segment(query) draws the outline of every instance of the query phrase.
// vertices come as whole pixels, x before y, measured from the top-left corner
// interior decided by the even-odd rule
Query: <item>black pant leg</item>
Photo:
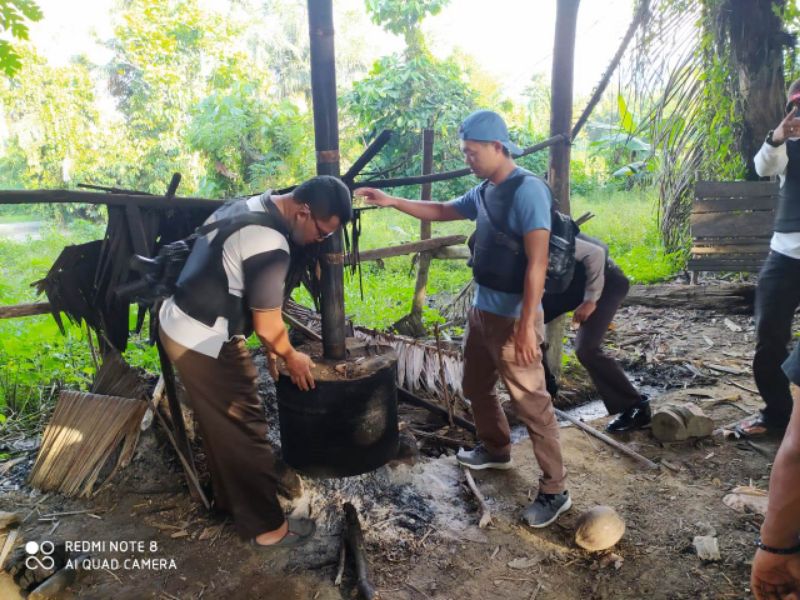
[[[755,299],[756,345],[753,367],[754,378],[759,391],[766,405],[762,412],[765,418],[784,425],[788,420],[792,410],[792,399],[790,394],[788,380],[780,367],[788,355],[788,345],[791,339],[793,315],[800,302],[800,260],[790,258],[781,254],[771,251],[759,275]]]

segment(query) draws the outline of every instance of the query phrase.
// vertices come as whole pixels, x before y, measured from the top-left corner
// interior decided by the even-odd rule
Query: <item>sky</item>
[[[473,57],[480,66],[497,80],[506,96],[517,99],[535,74],[540,73],[550,78],[557,0],[453,0],[439,15],[427,18],[423,27],[432,52],[442,58],[456,49]],[[82,0],[78,3],[61,0],[37,0],[44,13],[43,21],[31,25],[31,40],[52,64],[63,64],[73,55],[83,53],[96,63],[101,64],[110,59],[110,53],[94,40],[112,37],[110,14],[114,0]],[[583,0],[580,7],[576,40],[574,88],[576,96],[590,93],[609,63],[631,19],[633,0]],[[363,35],[364,52],[372,59],[402,48],[402,41],[397,37],[386,33],[365,20]],[[363,10],[363,0],[334,0],[334,10],[340,17],[346,9]],[[226,10],[227,0],[201,0],[211,10]]]

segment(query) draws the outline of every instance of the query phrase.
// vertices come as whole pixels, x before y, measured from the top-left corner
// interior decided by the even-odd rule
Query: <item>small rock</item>
[[[719,550],[717,538],[710,536],[695,536],[693,540],[693,544],[699,558],[703,560],[712,561],[717,561],[721,560],[721,556]]]
[[[541,561],[537,558],[518,558],[508,562],[507,566],[512,569],[523,570],[528,569],[536,565]]]

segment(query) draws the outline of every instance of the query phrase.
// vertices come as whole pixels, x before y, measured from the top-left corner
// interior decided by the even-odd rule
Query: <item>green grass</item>
[[[64,319],[65,332],[63,336],[50,314],[31,317],[0,320],[0,416],[21,416],[35,413],[44,408],[53,391],[63,387],[85,390],[94,372],[85,324],[83,328]],[[65,231],[52,227],[44,229],[42,239],[23,242],[0,240],[0,305],[8,305],[46,301],[45,297],[38,297],[31,283],[44,277],[55,259],[65,246],[102,238],[104,227],[84,222],[76,222]],[[134,364],[152,368],[155,364],[155,352],[139,337],[134,335],[125,356]]]
[[[658,228],[655,190],[626,192],[598,192],[588,197],[577,197],[572,200],[572,214],[577,217],[588,211],[597,215],[581,227],[583,232],[599,238],[608,244],[610,256],[634,283],[652,283],[665,280],[675,275],[683,267],[678,253],[667,254],[661,241]]]

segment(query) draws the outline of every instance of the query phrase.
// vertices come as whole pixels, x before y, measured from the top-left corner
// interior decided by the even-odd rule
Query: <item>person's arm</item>
[[[793,411],[783,440],[775,458],[769,482],[769,497],[767,511],[761,530],[761,540],[764,545],[774,548],[795,548],[800,542],[800,418],[798,406],[800,402],[800,388],[792,384],[792,394],[794,401]],[[786,555],[776,554],[758,548],[753,561],[751,576],[751,588],[757,600],[766,600],[775,597],[787,597],[792,592],[800,593],[800,554],[796,553]]]
[[[604,280],[606,257],[604,248],[577,237],[576,242],[576,261],[581,262],[584,266],[586,274],[586,283],[583,301],[575,310],[573,314],[573,323],[578,324],[582,323],[589,318],[596,308],[596,304],[600,297],[604,286]]]
[[[800,122],[796,117],[796,108],[789,113],[773,131],[771,136],[772,144],[765,141],[754,158],[754,166],[759,176],[764,177],[784,174],[788,163],[788,157],[785,142],[788,138],[800,136]]]
[[[226,249],[230,243],[237,248],[241,256],[245,295],[252,314],[254,331],[269,352],[282,358],[292,381],[303,391],[314,388],[314,380],[311,371],[313,364],[309,356],[294,349],[290,342],[281,314],[285,281],[290,264],[288,245],[284,237],[275,230],[251,225],[239,230],[225,242]],[[275,377],[277,369],[270,354],[270,373]]]
[[[378,189],[365,187],[355,189],[353,194],[364,198],[368,204],[384,207],[391,207],[422,220],[431,221],[448,221],[465,219],[466,217],[460,213],[452,203],[444,203],[428,201],[415,201],[389,195]]]
[[[535,229],[526,233],[523,238],[526,255],[528,259],[525,277],[522,309],[515,341],[515,347],[517,363],[523,366],[530,364],[540,356],[541,351],[537,343],[535,329],[535,322],[536,314],[540,309],[548,263],[548,248],[550,233],[549,229]]]
[[[288,332],[283,321],[280,307],[271,310],[252,310],[254,330],[264,346],[271,352],[279,356],[284,360],[291,379],[301,390],[306,391],[315,387],[315,382],[310,369],[315,365],[308,355],[298,351],[292,346],[289,340]]]

